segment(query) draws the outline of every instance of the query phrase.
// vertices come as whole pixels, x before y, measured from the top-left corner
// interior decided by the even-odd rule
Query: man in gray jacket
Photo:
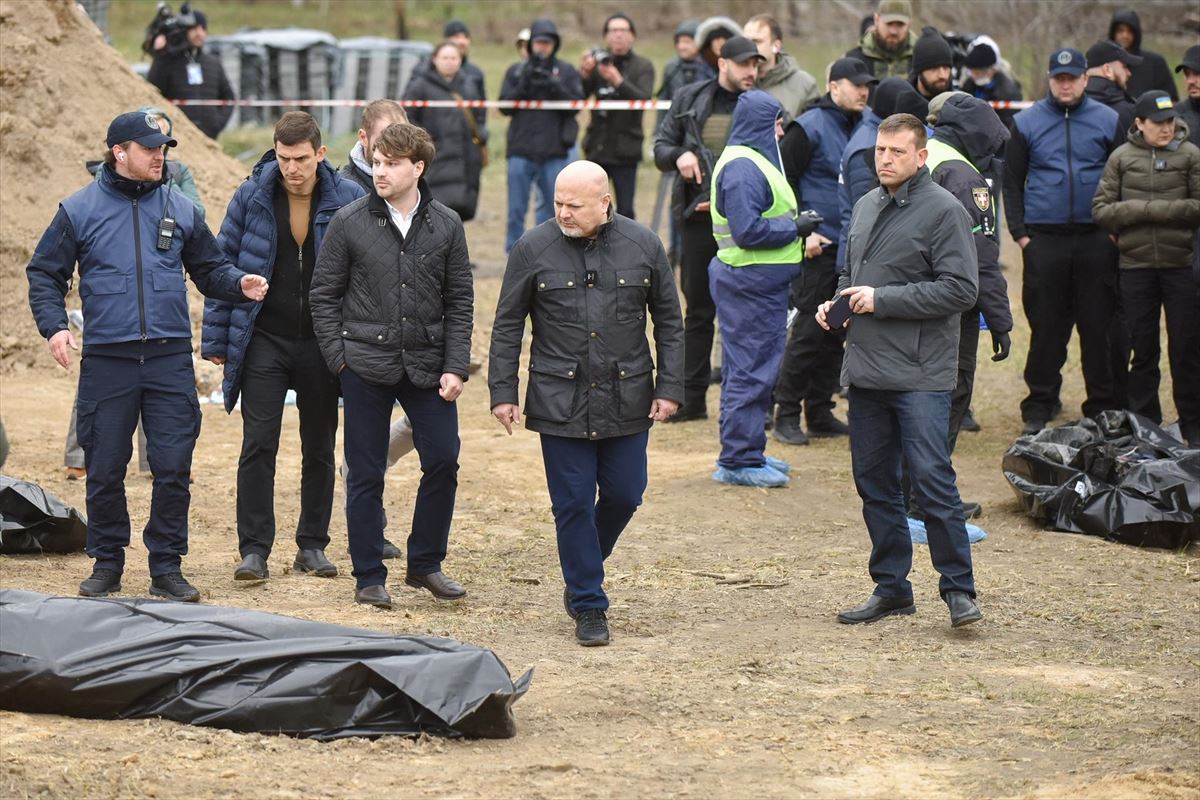
[[[683,397],[683,324],[673,275],[660,240],[651,230],[614,212],[607,173],[592,161],[576,161],[560,171],[555,184],[555,217],[523,235],[511,251],[498,303],[491,341],[489,376],[492,412],[509,433],[522,416],[518,401],[518,367],[527,317],[533,319],[528,388],[525,400],[526,427],[539,433],[565,585],[564,602],[568,615],[576,620],[576,641],[585,646],[605,645],[610,639],[605,611],[610,603],[603,590],[604,562],[641,501],[647,482],[646,450],[650,425],[672,416]],[[647,311],[653,320],[656,357],[652,359],[646,332]]]
[[[864,195],[854,206],[847,245],[846,268],[839,281],[837,296],[848,298],[850,313],[841,383],[850,387],[849,409],[852,467],[872,545],[870,573],[877,586],[873,595],[861,606],[841,612],[837,619],[846,624],[871,622],[891,614],[914,614],[912,587],[906,577],[911,569],[912,547],[901,489],[901,463],[908,467],[913,494],[925,512],[931,558],[941,576],[940,589],[955,627],[978,621],[970,549],[947,436],[952,391],[956,385],[960,315],[975,305],[978,291],[978,266],[969,217],[955,196],[935,184],[926,167],[926,127],[914,116],[897,113],[880,123],[874,152],[881,187]],[[827,301],[817,310],[816,319],[827,330],[833,301]]]

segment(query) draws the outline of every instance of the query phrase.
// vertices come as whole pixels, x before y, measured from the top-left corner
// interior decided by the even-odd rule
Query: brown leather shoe
[[[86,478],[86,468],[72,467],[69,466],[64,468],[64,474],[67,480],[80,480]]]
[[[392,600],[384,585],[371,585],[355,591],[355,602],[360,604],[369,605],[382,609],[391,610],[393,606]]]
[[[467,592],[460,584],[446,576],[439,571],[427,575],[419,576],[410,573],[406,575],[405,583],[411,587],[427,589],[438,601],[455,601],[466,597]]]

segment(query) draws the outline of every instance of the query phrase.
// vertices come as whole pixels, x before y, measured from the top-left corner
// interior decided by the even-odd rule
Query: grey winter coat
[[[839,278],[838,292],[851,286],[874,286],[874,314],[852,314],[847,331],[841,384],[866,389],[905,391],[950,391],[956,387],[961,313],[975,306],[978,289],[977,256],[968,214],[956,197],[933,182],[924,166],[893,196],[882,186],[867,193],[854,206],[847,244],[846,269]]]
[[[798,117],[808,107],[823,96],[814,77],[799,67],[798,63],[789,55],[781,53],[777,57],[776,65],[758,80],[757,87],[767,92],[777,99],[791,119]]]
[[[518,403],[518,367],[527,316],[533,320],[528,389],[523,410],[528,430],[565,437],[599,439],[641,432],[651,427],[649,416],[653,398],[683,400],[683,322],[673,275],[660,239],[649,228],[614,213],[594,240],[565,237],[552,219],[527,232],[515,245],[509,257],[492,332],[489,373],[492,406]],[[646,332],[647,311],[652,319],[657,358],[652,359]]]
[[[403,237],[391,221],[386,202],[373,193],[342,208],[330,221],[314,271],[309,296],[314,331],[327,365],[335,374],[347,366],[366,382],[391,386],[406,376],[419,389],[438,386],[442,373],[454,373],[467,380],[473,319],[473,288],[463,224],[455,212],[433,198],[423,178],[419,184],[421,200],[407,237]]]

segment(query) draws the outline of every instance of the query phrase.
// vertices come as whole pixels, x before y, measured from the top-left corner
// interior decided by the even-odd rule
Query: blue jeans
[[[961,591],[975,597],[970,548],[947,437],[951,392],[870,390],[851,386],[849,396],[849,422],[853,475],[863,506],[863,515],[872,543],[870,574],[876,584],[875,595],[888,598],[911,598],[913,589],[907,578],[912,562],[912,548],[901,482],[901,463],[907,465],[914,495],[920,508],[925,512],[931,559],[940,576],[939,593]]]
[[[646,448],[649,436],[647,432],[596,440],[541,434],[541,444],[548,488],[556,527],[558,551],[565,584],[572,597],[571,606],[576,611],[592,608],[608,609],[609,601],[603,590],[604,562],[612,552],[618,538],[641,503],[647,480]]]
[[[344,404],[344,452],[348,473],[346,477],[347,534],[357,589],[386,583],[387,571],[382,559],[384,521],[383,504],[384,478],[387,465],[390,420],[393,403],[398,400],[413,425],[413,435],[422,473],[414,505],[412,528],[407,541],[408,573],[420,576],[439,571],[446,554],[457,489],[458,458],[460,449],[456,403],[443,401],[436,388],[417,388],[406,377],[390,387],[369,383],[348,368],[341,372]]]
[[[509,155],[507,161],[508,214],[505,252],[509,252],[524,232],[524,226],[527,213],[531,188],[536,183],[540,191],[535,218],[538,225],[554,217],[553,205],[554,185],[557,175],[569,162],[568,157],[536,161],[524,157]]]

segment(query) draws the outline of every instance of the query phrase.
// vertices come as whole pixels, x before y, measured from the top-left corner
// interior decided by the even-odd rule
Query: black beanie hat
[[[926,70],[941,66],[953,67],[953,54],[949,43],[937,32],[922,35],[914,45],[912,60],[912,70],[916,75]]]

